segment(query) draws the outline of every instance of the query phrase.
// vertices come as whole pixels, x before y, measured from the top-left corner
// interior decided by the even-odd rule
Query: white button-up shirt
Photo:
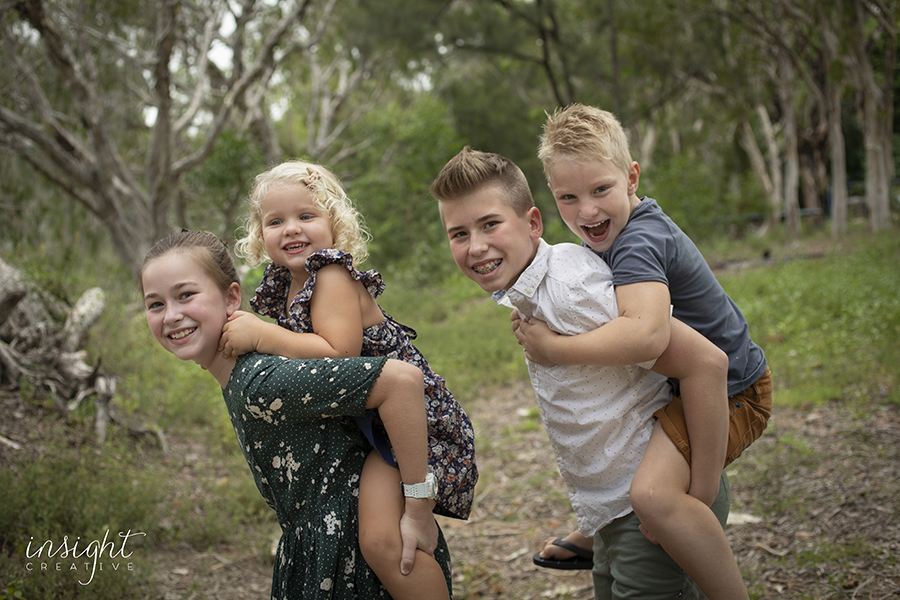
[[[528,361],[529,373],[544,425],[556,454],[558,466],[567,486],[580,531],[588,537],[613,520],[630,512],[629,487],[648,443],[654,422],[653,413],[671,400],[671,389],[664,377],[645,368],[653,365],[614,367],[568,365],[544,366]],[[549,245],[541,239],[535,258],[509,290],[495,292],[492,297],[499,303],[518,310],[522,316],[544,320],[552,331],[571,336],[592,330],[619,316],[611,272],[605,262],[586,248],[572,244]]]

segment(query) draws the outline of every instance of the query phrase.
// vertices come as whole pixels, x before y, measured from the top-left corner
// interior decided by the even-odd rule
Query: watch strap
[[[436,497],[436,486],[434,477],[432,473],[428,473],[424,482],[413,484],[403,484],[403,493],[405,497],[421,499],[432,499]]]

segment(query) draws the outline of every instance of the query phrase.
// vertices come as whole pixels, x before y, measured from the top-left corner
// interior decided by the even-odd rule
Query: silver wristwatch
[[[405,497],[421,499],[435,499],[437,494],[437,485],[433,473],[429,472],[426,476],[424,482],[410,485],[403,484],[403,493]]]

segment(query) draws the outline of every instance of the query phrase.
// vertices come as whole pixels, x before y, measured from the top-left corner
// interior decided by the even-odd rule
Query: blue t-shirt
[[[700,252],[690,239],[662,210],[654,200],[645,197],[637,204],[625,226],[608,251],[598,253],[612,269],[614,286],[651,281],[665,283],[669,289],[674,316],[702,334],[727,354],[729,359],[728,394],[733,395],[746,389],[762,376],[767,365],[763,351],[750,338],[748,325],[741,311],[720,285]]]

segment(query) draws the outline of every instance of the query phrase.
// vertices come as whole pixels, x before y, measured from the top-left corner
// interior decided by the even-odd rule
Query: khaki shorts
[[[766,427],[772,408],[772,379],[768,366],[764,373],[753,385],[741,392],[729,397],[730,416],[729,429],[725,466],[729,465],[753,442],[758,439]],[[675,396],[671,402],[654,413],[668,436],[690,464],[691,460],[691,450],[681,396]]]
[[[594,552],[592,576],[596,600],[622,600],[626,598],[638,598],[642,600],[670,600],[676,598],[683,600],[707,600],[700,589],[665,551],[661,546],[650,543],[639,530],[639,520],[633,511],[603,527],[593,535]],[[719,493],[711,508],[724,529],[728,517],[730,502],[730,486],[725,471],[721,473]]]

